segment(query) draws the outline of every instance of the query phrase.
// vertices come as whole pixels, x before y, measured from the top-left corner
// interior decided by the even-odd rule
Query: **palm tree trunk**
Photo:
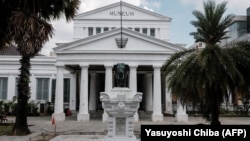
[[[25,135],[30,133],[30,130],[28,129],[27,118],[27,105],[30,93],[30,89],[29,85],[30,81],[29,75],[30,77],[30,67],[31,69],[30,61],[30,57],[24,56],[21,57],[20,62],[21,65],[20,70],[21,72],[19,76],[20,76],[18,84],[18,98],[17,109],[15,125],[14,124],[13,130],[14,134],[19,135]]]
[[[211,125],[221,125],[220,121],[219,120],[220,108],[220,104],[218,104],[218,101],[216,97],[216,93],[214,91],[213,96],[214,94],[213,98],[214,98],[212,106],[212,118]]]

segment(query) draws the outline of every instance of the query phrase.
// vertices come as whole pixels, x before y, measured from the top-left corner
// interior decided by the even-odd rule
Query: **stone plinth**
[[[135,141],[137,140],[134,134],[134,116],[137,111],[139,107],[139,103],[141,102],[142,98],[142,93],[136,92],[138,93],[132,93],[131,89],[118,87],[113,89],[109,92],[101,92],[100,95],[100,99],[102,102],[103,109],[107,112],[108,116],[107,122],[108,124],[108,131],[107,136],[102,140],[105,141]]]

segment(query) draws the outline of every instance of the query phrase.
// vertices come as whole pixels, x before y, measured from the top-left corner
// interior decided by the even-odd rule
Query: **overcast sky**
[[[187,48],[194,43],[193,37],[188,34],[196,30],[189,22],[193,20],[196,20],[192,14],[192,10],[203,10],[203,0],[121,0],[123,1],[140,7],[157,13],[168,17],[172,18],[170,26],[170,43],[182,43],[187,44]],[[47,56],[52,49],[56,44],[54,43],[67,42],[72,41],[73,35],[73,22],[66,23],[64,18],[58,21],[53,21],[52,24],[54,28],[54,34],[52,39],[47,43],[45,45],[41,53]],[[246,15],[246,10],[250,5],[250,0],[215,0],[217,4],[224,1],[228,2],[227,6],[227,10],[225,14]],[[121,1],[119,0],[81,0],[81,5],[78,14],[97,8],[114,3]]]

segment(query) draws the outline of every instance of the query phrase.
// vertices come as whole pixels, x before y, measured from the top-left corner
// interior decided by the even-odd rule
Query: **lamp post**
[[[117,46],[119,47],[117,48],[125,48],[126,44],[127,44],[128,38],[123,38],[122,25],[122,18],[123,14],[122,7],[122,0],[120,0],[120,19],[121,31],[120,36],[121,34],[120,38],[115,38]]]

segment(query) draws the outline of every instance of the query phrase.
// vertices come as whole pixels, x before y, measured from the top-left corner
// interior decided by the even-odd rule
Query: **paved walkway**
[[[86,141],[89,140],[95,140],[98,138],[105,136],[107,131],[107,124],[100,119],[92,119],[88,122],[77,122],[76,120],[76,116],[69,116],[71,117],[66,117],[66,121],[62,122],[57,122],[56,125],[56,130],[57,134],[80,135],[86,135]],[[37,136],[45,135],[44,136],[45,139],[47,134],[52,134],[55,128],[54,127],[51,123],[51,117],[49,116],[42,116],[38,117],[28,117],[28,122],[29,128],[31,131],[33,133],[27,136],[0,136],[0,140],[3,141],[38,141]],[[135,130],[135,135],[139,136],[140,132],[140,126],[143,124],[169,124],[167,125],[176,124],[210,124],[200,117],[189,117],[189,118],[188,122],[184,123],[182,123],[176,122],[174,117],[170,117],[166,116],[168,117],[164,117],[164,121],[160,122],[153,122],[148,118],[140,119],[140,121],[135,123],[134,132]],[[250,117],[220,117],[220,120],[223,125],[233,124],[238,125],[250,125]],[[15,117],[8,117],[9,120],[15,120]],[[38,139],[41,140],[43,139]]]

